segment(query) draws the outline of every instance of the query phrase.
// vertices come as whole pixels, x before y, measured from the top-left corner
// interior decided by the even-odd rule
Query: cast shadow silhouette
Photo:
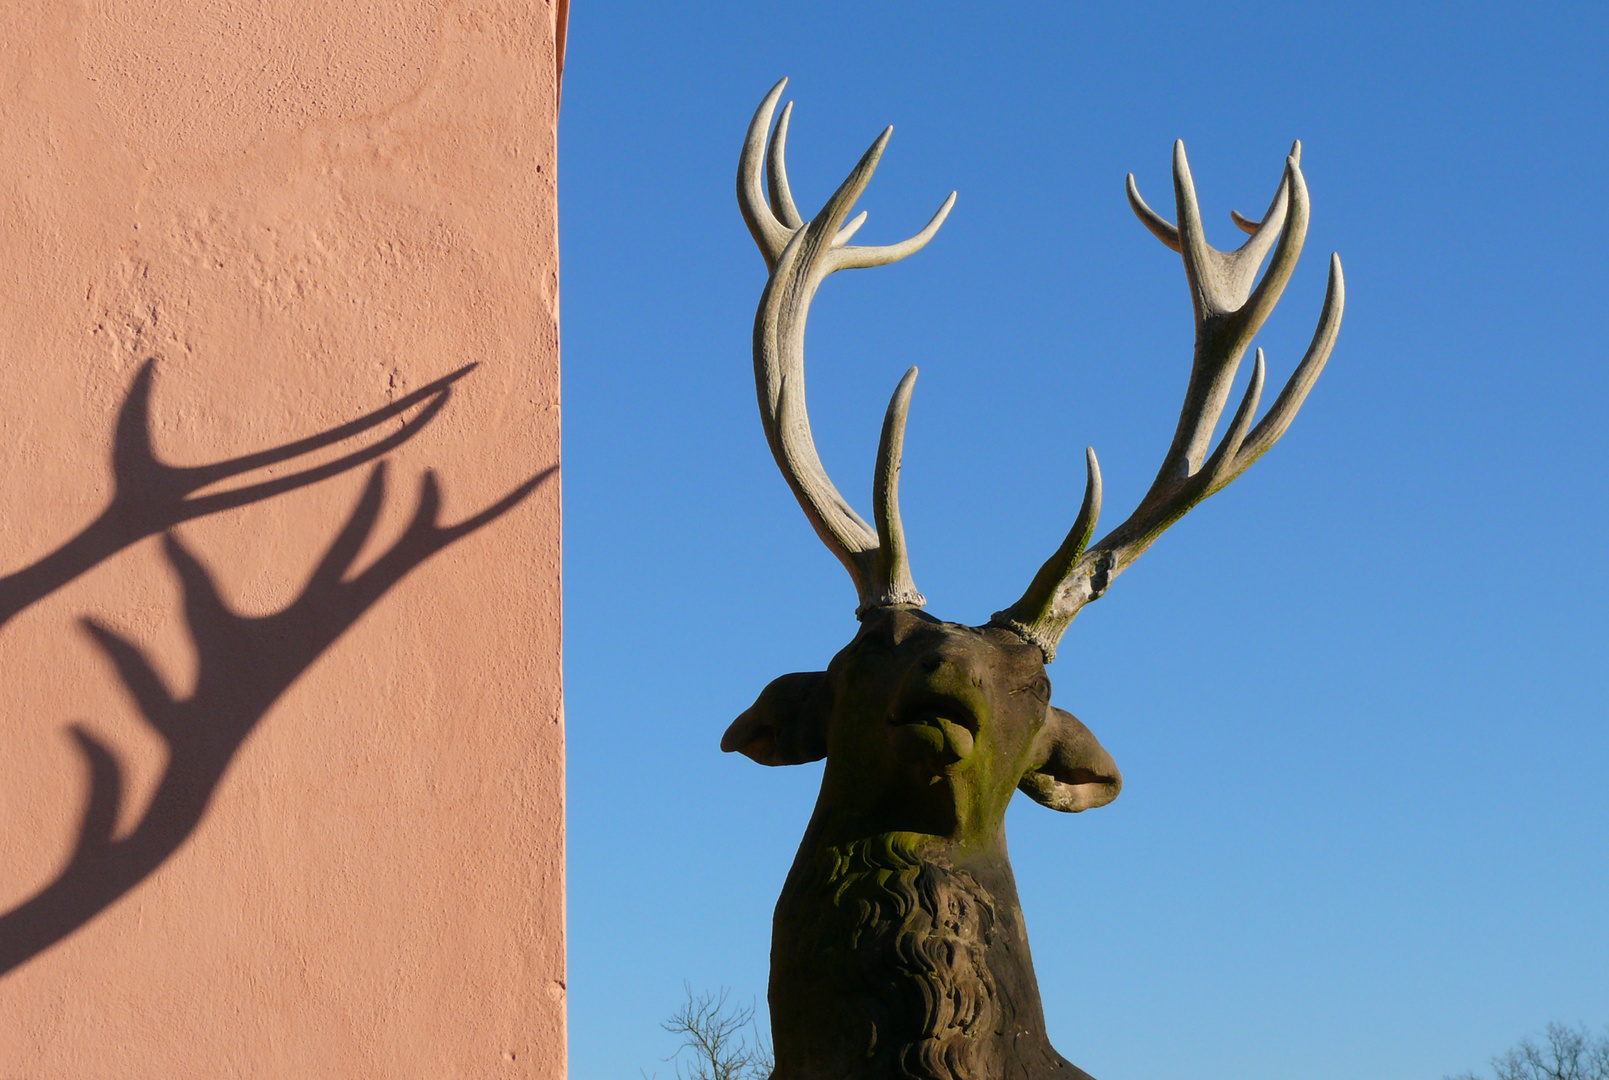
[[[111,454],[114,491],[106,508],[79,533],[31,565],[0,578],[0,628],[24,610],[128,546],[196,518],[253,503],[327,479],[374,460],[407,441],[433,420],[450,398],[452,384],[478,366],[471,363],[383,407],[331,430],[263,451],[203,466],[172,466],[157,459],[151,440],[149,415],[155,358],[142,364],[118,413]],[[249,471],[285,462],[350,439],[402,414],[423,402],[424,407],[388,436],[325,464],[232,490],[203,495],[194,493]]]
[[[437,552],[513,509],[558,470],[556,465],[543,470],[482,511],[452,526],[439,525],[440,489],[433,472],[423,474],[415,514],[400,538],[361,573],[346,577],[376,523],[385,497],[385,462],[377,463],[350,517],[292,604],[262,617],[242,616],[226,607],[205,565],[170,532],[164,535],[164,552],[180,583],[185,619],[200,660],[195,689],[188,698],[177,699],[138,647],[90,617],[81,624],[112,663],[143,718],[167,746],[168,760],[146,812],[124,837],[112,838],[123,796],[123,771],[114,753],[79,724],[69,729],[87,765],[89,788],[73,850],[61,874],[0,918],[0,977],[70,935],[140,883],[173,855],[196,829],[239,747],[266,713],[303,672],[394,585]],[[242,458],[207,468],[224,471],[250,459]]]

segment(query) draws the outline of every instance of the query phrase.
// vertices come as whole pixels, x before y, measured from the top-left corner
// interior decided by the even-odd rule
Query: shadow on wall
[[[176,467],[158,461],[151,444],[149,414],[155,359],[142,365],[119,412],[111,454],[114,493],[107,508],[77,535],[34,564],[0,578],[0,628],[25,609],[132,544],[195,518],[257,502],[340,474],[379,457],[410,439],[436,416],[449,398],[451,385],[476,367],[470,364],[382,408],[330,431],[269,450],[203,466]],[[190,498],[193,493],[246,472],[292,460],[359,435],[427,401],[426,406],[387,438],[330,462],[280,478],[224,492]]]
[[[440,488],[432,471],[421,478],[415,515],[400,538],[359,575],[346,576],[377,522],[386,494],[386,463],[376,463],[357,505],[294,602],[270,616],[246,617],[227,609],[205,564],[166,530],[185,520],[258,501],[334,476],[378,457],[415,435],[446,405],[452,384],[475,366],[467,366],[377,411],[323,434],[209,466],[173,467],[155,460],[147,420],[154,363],[149,360],[137,376],[119,416],[112,455],[115,486],[111,505],[84,530],[40,561],[0,580],[0,624],[134,542],[164,531],[164,552],[180,583],[185,619],[200,660],[196,688],[189,698],[177,700],[140,650],[95,620],[84,617],[82,626],[109,658],[142,716],[167,746],[168,762],[147,810],[135,827],[119,840],[111,838],[123,796],[123,771],[114,753],[77,723],[69,729],[88,766],[89,790],[73,851],[61,875],[0,918],[0,977],[71,934],[159,868],[195,830],[239,746],[287,688],[368,609],[414,568],[450,544],[507,513],[556,472],[555,465],[535,475],[488,508],[454,525],[439,525]],[[391,436],[326,464],[232,491],[190,498],[199,489],[259,467],[282,462],[358,435],[422,402],[424,407]]]

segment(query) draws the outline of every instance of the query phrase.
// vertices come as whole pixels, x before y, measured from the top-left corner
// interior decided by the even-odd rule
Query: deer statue
[[[1052,704],[1046,668],[1070,622],[1177,519],[1252,466],[1286,431],[1332,351],[1342,317],[1344,289],[1339,259],[1332,256],[1326,298],[1313,342],[1269,412],[1253,424],[1266,373],[1262,349],[1224,439],[1210,448],[1238,366],[1291,276],[1305,239],[1310,205],[1295,144],[1269,209],[1260,222],[1232,215],[1249,238],[1238,250],[1223,253],[1207,245],[1183,144],[1174,145],[1175,227],[1146,205],[1129,176],[1127,197],[1143,224],[1183,259],[1197,321],[1194,360],[1178,427],[1156,478],[1134,512],[1105,538],[1090,544],[1101,505],[1101,475],[1093,449],[1086,452],[1087,480],[1081,508],[1069,533],[1017,601],[977,628],[928,616],[911,574],[897,500],[903,436],[916,368],[903,376],[885,413],[874,476],[874,525],[859,517],[828,478],[815,448],[804,399],[803,343],[809,303],[822,280],[837,270],[885,265],[920,250],[936,233],[955,202],[953,192],[918,235],[881,248],[848,243],[867,215],[845,221],[872,175],[892,131],[885,129],[815,218],[804,222],[789,190],[784,158],[791,103],[766,141],[785,79],[764,98],[748,129],[737,174],[737,201],[770,272],[754,324],[754,365],[761,418],[772,454],[818,536],[846,567],[857,591],[859,631],[824,671],[781,675],[727,729],[720,745],[768,766],[826,760],[819,798],[775,909],[769,992],[776,1080],[883,1080],[887,1078],[1088,1078],[1050,1046],[1004,833],[1004,813],[1016,789],[1051,809],[1078,813],[1115,799],[1122,779],[1112,758],[1079,719]]]

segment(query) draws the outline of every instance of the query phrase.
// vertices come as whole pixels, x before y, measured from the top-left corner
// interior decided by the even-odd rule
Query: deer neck
[[[817,812],[778,901],[774,923],[770,998],[778,1080],[809,1077],[949,1076],[942,1061],[967,1062],[959,1076],[997,1075],[1008,1060],[1030,1064],[1030,1075],[1064,1076],[1064,1062],[1050,1045],[1003,829],[974,840],[895,830],[848,835],[834,814]],[[893,1062],[929,1061],[929,1073]]]

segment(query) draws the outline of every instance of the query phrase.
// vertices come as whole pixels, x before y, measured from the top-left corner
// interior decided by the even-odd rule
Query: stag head
[[[1007,804],[1017,787],[1047,807],[1074,812],[1111,802],[1122,784],[1115,763],[1078,719],[1050,704],[1051,687],[1040,650],[1008,629],[947,624],[911,607],[879,607],[862,614],[860,631],[823,672],[791,673],[771,682],[754,705],[732,724],[722,741],[723,750],[738,751],[765,765],[790,765],[827,758],[821,801],[833,819],[825,839],[837,842],[883,832],[905,832],[941,838],[954,845],[987,846],[1001,827]]]
[[[776,678],[726,732],[721,746],[771,766],[827,759],[816,808],[778,903],[774,924],[770,1000],[778,1080],[824,1077],[1084,1077],[1049,1045],[1004,836],[1004,813],[1015,789],[1054,809],[1077,813],[1115,799],[1122,779],[1111,757],[1079,719],[1052,705],[1047,668],[1069,623],[1176,520],[1250,467],[1285,432],[1331,353],[1345,297],[1339,260],[1332,255],[1327,297],[1312,343],[1271,409],[1253,424],[1266,373],[1262,350],[1223,440],[1211,448],[1238,366],[1293,272],[1305,237],[1310,204],[1295,144],[1263,220],[1232,216],[1249,238],[1233,253],[1207,246],[1183,143],[1173,150],[1177,227],[1150,209],[1128,177],[1128,199],[1142,223],[1183,259],[1196,320],[1195,356],[1178,427],[1151,488],[1125,522],[1091,545],[1101,506],[1101,474],[1093,449],[1086,452],[1086,492],[1072,529],[1017,601],[979,628],[934,619],[913,581],[897,502],[903,435],[917,369],[906,371],[887,408],[874,472],[872,525],[856,514],[827,476],[814,445],[804,397],[803,344],[808,307],[822,280],[837,270],[885,265],[925,247],[955,204],[953,192],[922,231],[899,244],[871,248],[848,243],[867,217],[848,215],[869,181],[893,129],[885,130],[814,219],[803,221],[788,187],[784,157],[791,103],[766,141],[785,79],[763,100],[749,127],[738,169],[738,204],[770,271],[753,330],[758,403],[770,450],[814,529],[848,571],[858,593],[860,630],[825,670]]]

